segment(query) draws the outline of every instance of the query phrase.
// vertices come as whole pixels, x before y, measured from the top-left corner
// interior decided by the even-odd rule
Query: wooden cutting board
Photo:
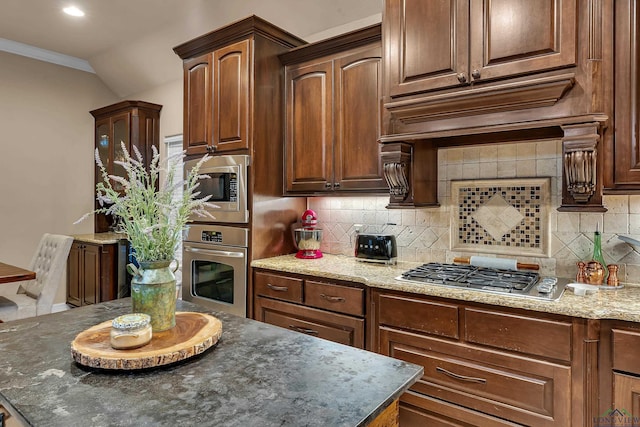
[[[170,330],[154,333],[149,344],[135,349],[121,350],[112,348],[110,344],[110,335],[112,320],[107,321],[94,326],[78,334],[71,344],[71,353],[73,360],[82,365],[94,368],[129,370],[149,368],[165,365],[181,361],[202,353],[217,343],[222,333],[222,324],[220,320],[208,314],[193,312],[176,312],[176,326]]]

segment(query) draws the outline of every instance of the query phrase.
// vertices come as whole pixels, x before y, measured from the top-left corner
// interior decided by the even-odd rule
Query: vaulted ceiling
[[[0,38],[86,60],[104,82],[121,98],[182,78],[181,60],[171,51],[174,46],[232,22],[253,14],[257,15],[304,39],[329,29],[357,21],[378,20],[382,10],[382,0],[68,0],[2,0],[0,7]],[[76,18],[63,14],[61,8],[73,4],[87,12],[84,18]]]

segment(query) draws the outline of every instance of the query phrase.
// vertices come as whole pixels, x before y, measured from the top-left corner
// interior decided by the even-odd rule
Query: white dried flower
[[[191,214],[202,215],[215,220],[212,214],[203,208],[216,206],[208,203],[210,196],[199,198],[200,192],[195,190],[199,187],[198,180],[205,177],[199,174],[200,167],[209,156],[205,156],[187,175],[184,180],[176,175],[175,168],[164,169],[160,168],[160,157],[156,147],[152,147],[153,156],[147,168],[139,150],[134,146],[135,159],[131,157],[126,148],[125,144],[121,142],[124,159],[113,163],[122,167],[127,176],[109,175],[96,150],[95,159],[103,179],[96,184],[96,196],[100,208],[82,217],[78,222],[86,218],[95,212],[116,216],[123,232],[127,234],[139,262],[167,260],[172,260],[176,248],[182,239],[183,231]],[[173,199],[174,189],[184,186],[183,196],[178,200]],[[159,176],[161,170],[166,172],[166,183],[159,189]],[[184,152],[171,158],[178,160],[184,157]],[[123,188],[118,191],[112,187],[117,184]]]

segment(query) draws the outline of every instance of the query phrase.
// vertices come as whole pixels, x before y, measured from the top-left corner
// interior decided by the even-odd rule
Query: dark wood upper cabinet
[[[605,151],[605,187],[609,192],[636,193],[640,192],[640,135],[638,131],[640,124],[639,110],[640,106],[640,93],[638,89],[640,82],[640,32],[638,32],[638,20],[640,16],[640,3],[636,0],[616,0],[615,5],[614,26],[615,30],[614,59],[614,76],[615,128],[611,139],[607,140],[609,145]]]
[[[383,192],[388,190],[383,177],[378,140],[380,133],[380,103],[382,86],[380,32],[380,24],[296,49],[280,57],[285,66],[286,129],[285,192],[297,195],[340,192]]]
[[[216,152],[244,149],[248,149],[248,132],[250,104],[249,94],[250,72],[249,64],[251,52],[249,40],[243,40],[213,52],[213,144]]]
[[[210,53],[186,60],[183,64],[184,72],[184,105],[189,107],[184,109],[184,122],[183,139],[185,148],[189,154],[203,154],[207,152],[207,148],[212,145],[211,138],[211,106],[212,92],[211,87],[212,55]]]
[[[361,190],[384,191],[388,189],[383,177],[380,155],[380,146],[377,142],[380,136],[380,102],[382,90],[381,55],[380,45],[359,52],[338,58],[334,62],[334,185],[338,185],[336,189],[347,190]]]
[[[286,92],[286,117],[285,150],[286,192],[305,192],[324,191],[331,188],[333,184],[333,84],[332,61],[324,61],[308,65],[288,67],[285,74]]]
[[[187,59],[183,62],[184,74],[184,147],[188,155],[203,154],[210,152],[222,152],[249,148],[248,131],[250,101],[249,96],[250,71],[249,64],[251,52],[250,40],[243,40],[198,57]]]
[[[470,80],[501,78],[521,74],[528,74],[558,68],[574,66],[577,62],[577,41],[576,0],[496,0],[488,1],[470,0]]]
[[[127,172],[113,161],[124,160],[122,148],[122,142],[127,151],[133,155],[133,150],[135,146],[142,155],[147,166],[153,156],[152,145],[158,149],[159,137],[159,115],[163,106],[141,101],[123,101],[89,112],[95,117],[95,146],[101,159],[109,175],[125,176]],[[94,232],[107,232],[111,225],[111,219],[102,214],[95,214]],[[100,171],[96,166],[95,183],[103,181]],[[111,182],[115,190],[122,190],[117,182]]]
[[[385,27],[387,93],[390,99],[447,88],[470,86],[474,83],[538,73],[543,71],[575,66],[577,59],[577,32],[576,0],[500,0],[494,1],[470,0],[386,0],[385,5]],[[441,105],[441,113],[447,113],[454,105]]]
[[[188,156],[210,153],[245,152],[252,149],[255,138],[262,139],[271,138],[271,129],[258,135],[251,125],[256,113],[267,113],[265,109],[279,116],[281,107],[277,104],[281,95],[274,92],[281,88],[281,82],[273,82],[282,77],[281,68],[276,56],[305,42],[256,16],[251,16],[174,47],[174,52],[183,59],[184,79],[184,146]],[[280,118],[276,117],[271,121],[276,127]]]
[[[469,7],[468,0],[439,0],[431,1],[409,0],[386,1],[385,20],[388,34],[395,35],[387,40],[386,76],[389,86],[388,90],[391,97],[455,86],[462,84],[458,76],[468,76],[469,64]]]

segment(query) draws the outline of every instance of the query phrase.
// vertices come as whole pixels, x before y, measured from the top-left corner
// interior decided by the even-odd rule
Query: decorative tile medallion
[[[534,178],[526,179],[452,181],[452,216],[451,220],[452,234],[452,250],[494,253],[507,255],[548,256],[548,244],[550,189],[550,178]]]

